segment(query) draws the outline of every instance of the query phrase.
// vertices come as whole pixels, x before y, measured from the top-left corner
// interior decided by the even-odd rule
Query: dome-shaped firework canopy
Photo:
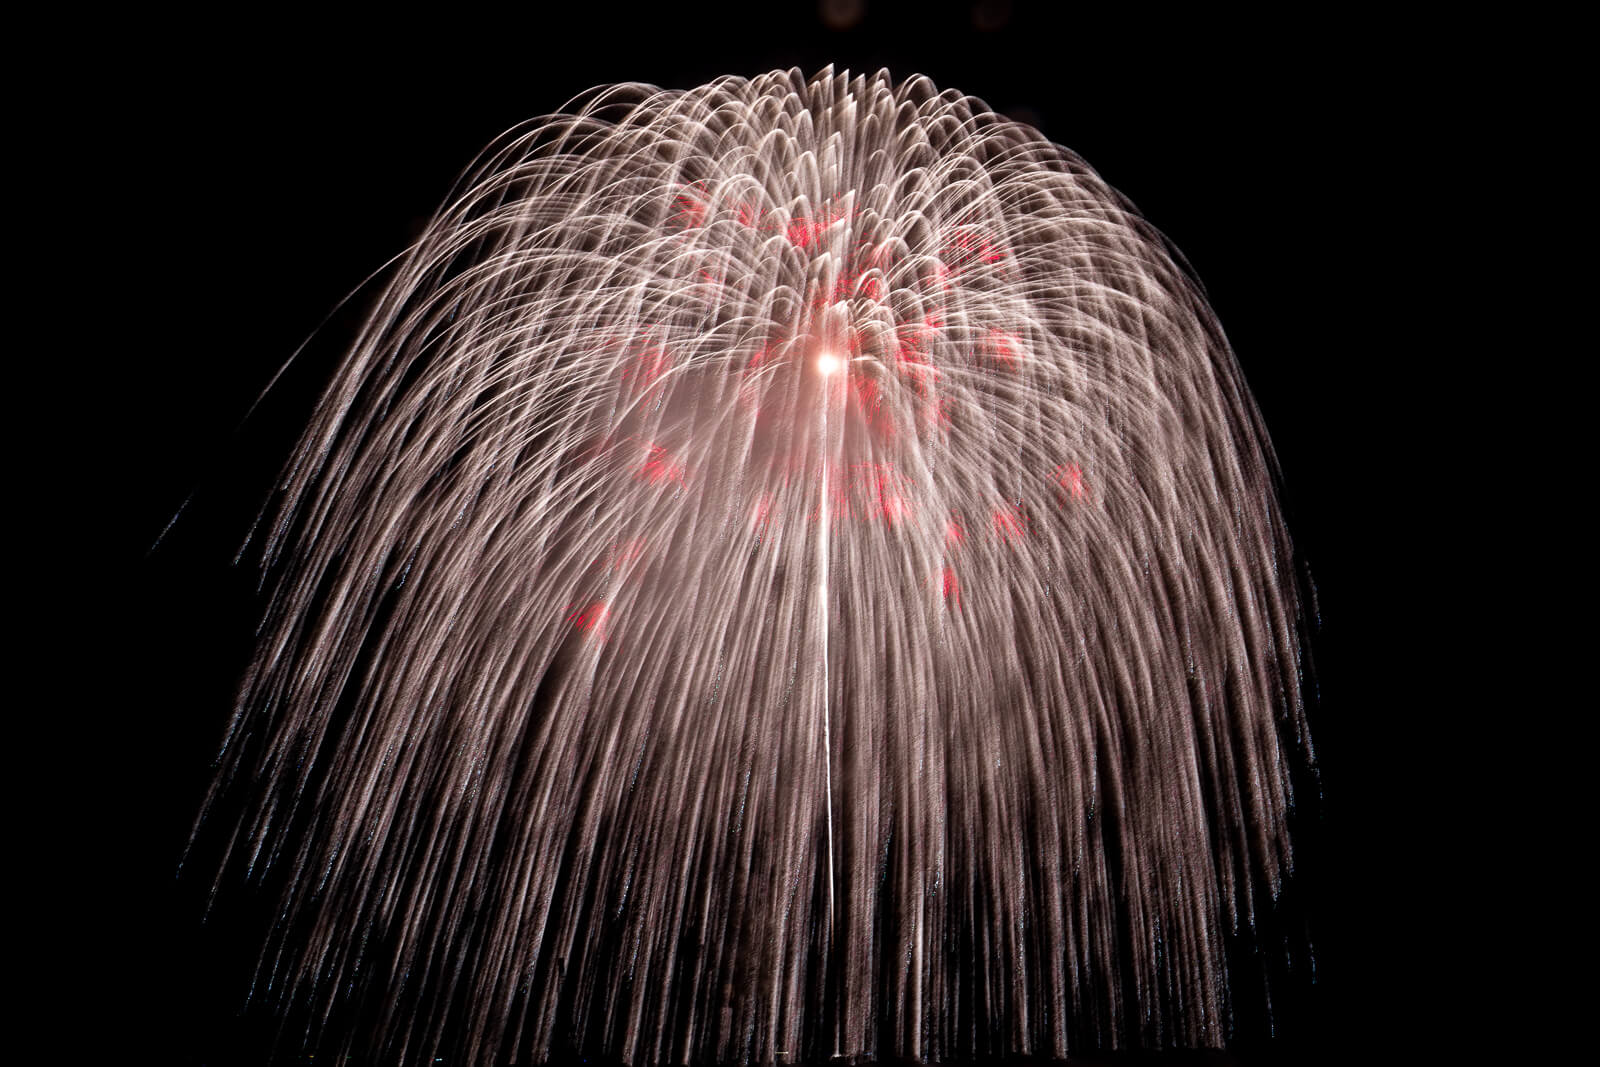
[[[635,1061],[820,1059],[836,1053],[944,1059],[1004,1051],[1048,1055],[1112,1045],[1218,1045],[1228,1038],[1230,936],[1272,900],[1287,869],[1291,769],[1310,763],[1301,702],[1299,607],[1263,429],[1217,322],[1159,234],[1073,154],[960,94],[826,71],[809,80],[793,70],[670,93],[632,84],[592,92],[577,110],[514,130],[484,156],[399,265],[314,415],[258,536],[276,591],[226,748],[223,779],[257,798],[231,849],[236,862],[288,864],[294,883],[263,964],[283,994],[319,1018],[346,1013],[396,1058],[539,1059],[575,1048]]]

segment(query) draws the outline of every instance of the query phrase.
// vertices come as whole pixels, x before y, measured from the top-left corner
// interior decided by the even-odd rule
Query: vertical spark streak
[[[828,413],[829,389],[819,389],[819,438],[822,461],[818,491],[820,496],[818,532],[819,602],[818,609],[821,631],[818,642],[822,660],[821,715],[824,742],[823,765],[825,780],[825,803],[827,843],[828,889],[827,959],[833,960],[841,950],[837,941],[835,893],[835,855],[834,851],[831,725],[831,683],[829,643],[830,639],[829,552],[832,519],[828,507],[828,497],[832,484],[829,460]],[[839,1056],[840,1024],[835,1023],[833,1054]],[[839,967],[841,978],[845,968]]]

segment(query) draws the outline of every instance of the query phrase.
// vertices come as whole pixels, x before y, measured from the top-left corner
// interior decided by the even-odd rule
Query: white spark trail
[[[618,85],[509,133],[475,164],[395,272],[315,412],[252,541],[272,593],[212,795],[252,797],[225,867],[287,869],[293,878],[260,968],[284,1003],[306,1005],[321,1049],[373,1051],[387,1061],[543,1061],[577,1050],[637,1063],[907,1056],[933,1060],[1226,1042],[1235,989],[1228,948],[1270,910],[1290,870],[1291,777],[1313,762],[1303,714],[1302,612],[1266,434],[1216,319],[1162,237],[1075,155],[965,96],[831,70],[724,79],[687,92]]]

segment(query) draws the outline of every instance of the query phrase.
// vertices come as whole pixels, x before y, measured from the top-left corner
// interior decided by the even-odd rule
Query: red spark
[[[866,522],[882,521],[891,527],[910,518],[914,511],[907,481],[891,463],[857,463],[842,471],[830,472],[825,491],[830,520],[835,523],[847,520]],[[821,504],[807,516],[812,521],[819,519]]]
[[[605,644],[609,638],[611,611],[603,601],[595,601],[585,605],[570,606],[566,621],[572,623],[578,632],[586,634],[598,643]]]
[[[672,214],[672,221],[684,229],[696,228],[704,224],[710,206],[697,186],[687,186],[674,199]]]
[[[840,273],[833,288],[832,299],[836,301],[857,297],[876,302],[883,300],[884,285],[881,277],[877,272],[878,266],[867,257],[852,258],[850,268]],[[870,260],[863,263],[861,258],[866,258]]]
[[[1064,491],[1066,495],[1078,500],[1083,500],[1086,496],[1086,488],[1081,467],[1075,463],[1069,463],[1055,467],[1055,477],[1058,484]]]
[[[887,525],[892,526],[908,517],[912,509],[903,491],[904,480],[893,466],[888,464],[861,465],[867,469],[860,473],[868,480],[870,487],[868,516],[882,518]]]
[[[685,469],[667,448],[658,444],[648,443],[644,462],[638,476],[648,483],[658,485],[670,482],[681,488],[685,485]]]
[[[711,295],[719,300],[723,295],[725,284],[725,275],[706,269],[701,269],[697,272],[700,281],[712,290]]]
[[[1021,339],[1016,334],[998,329],[990,329],[987,336],[986,353],[994,360],[1009,368],[1014,368],[1022,357]]]
[[[805,217],[801,217],[790,222],[785,231],[786,238],[797,247],[804,248],[816,241],[820,241],[827,224],[821,221],[815,221]]]
[[[943,567],[939,580],[942,596],[953,607],[959,607],[959,582],[954,568],[948,564]]]
[[[1004,543],[1015,544],[1028,534],[1028,525],[1021,503],[1003,505],[992,514],[991,523],[995,536]]]
[[[821,241],[827,230],[837,222],[848,217],[848,213],[835,204],[831,204],[813,215],[797,216],[788,223],[784,230],[785,237],[797,247],[804,248]]]
[[[1007,257],[1003,247],[990,235],[971,227],[959,227],[952,231],[942,258],[951,263],[959,271],[977,263],[994,264],[1002,261]]]

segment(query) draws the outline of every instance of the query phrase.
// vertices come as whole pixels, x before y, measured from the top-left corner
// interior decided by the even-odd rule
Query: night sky
[[[1276,26],[1138,14],[1115,20],[1021,0],[1008,4],[822,4],[762,4],[762,12],[663,5],[648,16],[590,3],[562,16],[480,17],[447,9],[362,23],[230,14],[209,25],[128,18],[77,59],[97,101],[70,136],[97,164],[82,182],[88,208],[115,221],[85,226],[97,284],[116,277],[118,317],[91,363],[108,400],[93,505],[114,545],[111,610],[94,614],[90,637],[114,636],[100,733],[113,769],[84,805],[82,824],[97,843],[68,895],[90,922],[86,989],[72,993],[116,1040],[172,1063],[254,1063],[263,1021],[235,1018],[259,938],[257,898],[236,891],[211,926],[200,926],[210,869],[174,876],[260,611],[249,569],[229,562],[366,300],[359,296],[247,422],[244,416],[279,367],[349,293],[403,249],[477,151],[504,130],[597,84],[635,79],[673,89],[790,66],[917,74],[976,96],[1080,154],[1177,244],[1195,270],[1236,351],[1280,458],[1290,533],[1316,584],[1323,623],[1311,645],[1324,698],[1311,712],[1325,796],[1303,798],[1299,908],[1312,926],[1320,977],[1315,987],[1287,990],[1280,1037],[1249,1043],[1242,1062],[1317,1062],[1351,1049],[1391,1048],[1394,1020],[1425,1002],[1415,977],[1428,898],[1400,844],[1409,815],[1381,739],[1394,728],[1396,637],[1417,593],[1378,584],[1368,563],[1391,552],[1396,527],[1382,513],[1395,495],[1383,383],[1408,372],[1392,349],[1393,297],[1405,256],[1380,252],[1373,211],[1405,166],[1412,101],[1404,61],[1375,28],[1304,19]],[[192,502],[155,553],[145,553],[192,492]]]

